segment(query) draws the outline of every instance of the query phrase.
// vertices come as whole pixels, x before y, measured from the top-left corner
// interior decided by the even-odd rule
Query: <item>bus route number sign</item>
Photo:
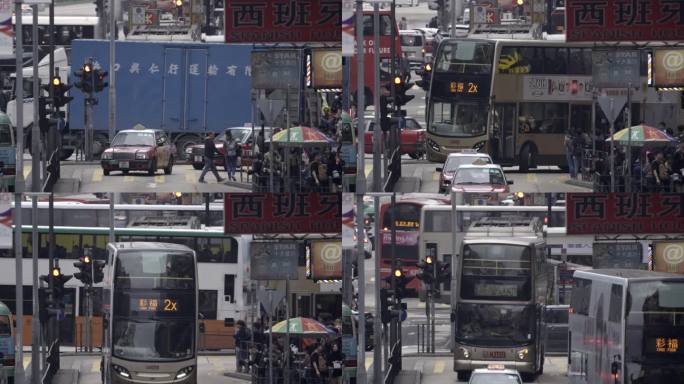
[[[450,93],[467,94],[475,94],[475,95],[479,93],[479,84],[472,82],[463,82],[452,81],[450,84]]]
[[[178,304],[177,300],[166,298],[161,300],[154,298],[138,298],[132,300],[134,309],[135,311],[146,312],[155,312],[159,311],[164,312],[178,312]]]
[[[680,342],[679,338],[674,337],[656,337],[654,338],[648,338],[648,346],[647,352],[659,354],[680,354],[683,352],[680,348]]]

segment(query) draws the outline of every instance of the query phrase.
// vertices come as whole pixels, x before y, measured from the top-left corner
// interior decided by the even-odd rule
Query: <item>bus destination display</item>
[[[168,298],[161,300],[157,298],[131,298],[131,307],[133,311],[144,312],[178,312],[178,301],[174,299]]]
[[[504,284],[495,285],[487,283],[475,284],[475,295],[479,297],[517,297],[518,293],[516,285],[502,285]]]
[[[684,352],[680,345],[684,338],[684,337],[648,337],[645,342],[646,344],[645,348],[647,354],[658,354],[656,355],[671,354],[682,355]]]

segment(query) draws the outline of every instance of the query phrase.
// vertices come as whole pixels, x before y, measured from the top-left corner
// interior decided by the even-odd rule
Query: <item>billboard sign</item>
[[[342,279],[342,243],[338,240],[334,240],[330,241],[311,241],[311,264],[312,276],[314,280],[335,279]]]
[[[10,0],[0,0],[0,53],[9,56],[13,55],[14,51],[13,46],[13,41],[14,35],[12,19],[13,7],[13,2]]]
[[[341,213],[341,194],[335,193],[307,193],[287,194],[257,193],[226,193],[224,197],[224,233],[229,234],[274,234],[333,233],[337,234],[341,233],[342,218]]]
[[[670,0],[630,1],[602,0],[567,0],[565,5],[566,17],[566,41],[571,42],[666,41],[679,41],[684,40],[684,24],[682,20],[684,11],[679,1]]]
[[[653,258],[655,270],[661,272],[668,272],[684,274],[684,242],[678,241],[680,242],[656,242]]]
[[[312,70],[313,82],[312,86],[315,88],[342,88],[342,52],[338,49],[320,49],[312,51]]]
[[[252,242],[250,245],[250,279],[255,280],[296,280],[298,277],[298,259],[300,250],[300,246],[295,242],[284,242]]]
[[[12,212],[11,207],[12,193],[0,193],[0,249],[12,249],[13,240],[12,223]]]
[[[569,193],[566,198],[566,234],[571,235],[619,234],[665,234],[684,233],[684,195],[672,193],[637,193],[633,194],[625,193]]]
[[[225,43],[251,43],[308,42],[333,42],[339,44],[342,38],[342,4],[340,0],[320,0],[316,1],[304,0],[225,0]]]
[[[631,83],[633,88],[638,88],[641,82],[640,77],[640,52],[637,50],[624,50],[596,50],[592,51],[592,73],[594,85],[599,88],[623,88],[627,86]]]
[[[654,76],[654,86],[658,88],[676,87],[680,87],[684,86],[684,49],[655,49],[653,66]]]
[[[342,54],[346,57],[350,57],[354,55],[355,33],[354,25],[355,21],[355,4],[354,0],[342,0]]]
[[[297,50],[270,50],[266,51],[255,51],[251,53],[252,87],[256,89],[285,89],[290,88],[299,89],[300,81],[300,76],[302,72],[301,56],[301,52]]]
[[[523,100],[528,101],[553,100],[564,101],[571,97],[574,100],[591,101],[593,96],[594,87],[592,78],[588,76],[553,76],[523,75]]]
[[[593,268],[615,268],[638,269],[642,266],[642,252],[643,248],[640,242],[619,242],[605,243],[595,242],[593,245]]]

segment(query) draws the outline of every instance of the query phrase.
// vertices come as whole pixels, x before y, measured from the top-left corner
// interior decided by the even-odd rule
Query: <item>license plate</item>
[[[194,161],[197,162],[201,162],[203,161],[203,157],[201,156],[194,156]]]
[[[119,162],[119,167],[123,169],[128,169],[129,167],[129,162],[127,161],[121,161],[123,162]]]
[[[487,358],[501,359],[505,359],[506,355],[504,351],[485,351],[483,355]]]

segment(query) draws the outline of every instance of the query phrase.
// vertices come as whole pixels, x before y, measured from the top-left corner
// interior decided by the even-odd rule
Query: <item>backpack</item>
[[[327,165],[326,164],[321,162],[318,166],[318,170],[317,168],[318,173],[318,177],[319,181],[327,181],[328,177],[327,169]]]

